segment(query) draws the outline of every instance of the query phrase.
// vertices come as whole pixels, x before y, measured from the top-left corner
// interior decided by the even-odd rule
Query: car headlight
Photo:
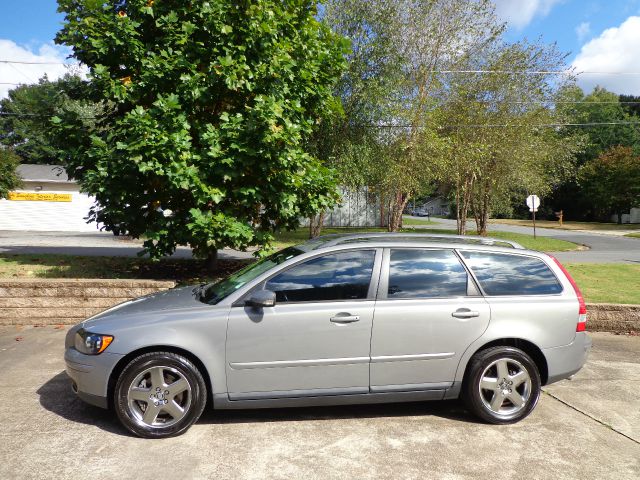
[[[94,333],[81,329],[75,334],[75,349],[83,354],[92,355],[97,355],[101,353],[110,345],[113,340],[113,336]]]

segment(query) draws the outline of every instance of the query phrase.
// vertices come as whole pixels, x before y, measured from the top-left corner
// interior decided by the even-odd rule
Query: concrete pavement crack
[[[640,446],[640,441],[624,433],[612,426],[594,417],[586,412],[563,400],[551,393],[547,391],[542,391],[547,395],[566,406],[583,415],[607,428],[626,438],[630,440]]]

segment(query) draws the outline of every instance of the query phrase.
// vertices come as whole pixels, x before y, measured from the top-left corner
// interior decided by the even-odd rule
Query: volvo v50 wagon
[[[572,376],[584,365],[591,343],[585,332],[586,306],[578,288],[563,266],[550,255],[524,249],[516,243],[484,238],[408,234],[329,235],[281,251],[250,265],[218,283],[170,290],[122,303],[68,330],[65,358],[73,389],[83,401],[114,410],[125,428],[140,436],[156,438],[182,434],[199,418],[207,404],[216,409],[279,407],[433,400],[462,398],[469,410],[486,422],[505,425],[523,419],[535,408],[542,386]]]

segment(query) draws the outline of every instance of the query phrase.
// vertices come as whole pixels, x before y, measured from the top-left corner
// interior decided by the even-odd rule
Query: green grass
[[[424,217],[416,218],[405,216],[403,216],[403,225],[407,226],[414,225],[429,225],[436,224],[438,223],[433,221],[425,219]]]
[[[569,230],[586,230],[591,231],[614,230],[640,230],[640,224],[624,224],[597,222],[586,222],[564,221],[561,227],[558,221],[542,220],[536,220],[536,226],[542,228],[547,228]],[[492,219],[489,224],[503,224],[523,226],[528,227],[532,227],[532,221],[529,219],[525,220],[521,219]]]
[[[245,263],[244,261],[230,261],[220,260],[215,271],[208,270],[202,261],[190,259],[167,259],[155,262],[142,258],[83,256],[40,254],[31,254],[13,255],[5,254],[0,256],[0,278],[20,277],[25,278],[116,278],[173,279],[180,283],[194,283],[219,278],[234,270]],[[527,248],[545,251],[560,251],[573,250],[579,246],[569,242],[540,237],[534,240],[532,236],[505,232],[493,232],[489,235],[502,239],[517,241]],[[308,240],[308,229],[300,228],[294,231],[278,234],[274,245],[276,250]],[[379,228],[325,228],[323,234],[373,232],[384,232]],[[407,232],[455,234],[454,230],[429,229],[429,230],[408,228],[402,231]]]
[[[0,278],[94,278],[151,279],[174,280],[181,284],[190,284],[213,280],[228,275],[247,262],[239,260],[220,260],[215,270],[208,269],[202,261],[191,259],[167,259],[155,262],[140,258],[35,254],[24,254],[16,255],[2,254],[0,258]]]
[[[0,255],[0,278],[109,278],[172,279],[181,284],[187,284],[209,281],[225,276],[245,264],[245,261],[231,261],[221,260],[214,271],[208,270],[203,262],[190,259],[169,259],[156,262],[138,258],[108,257],[94,257],[59,255],[6,255]],[[565,264],[567,268],[582,290],[588,302],[606,303],[640,304],[640,265],[620,264]],[[281,245],[298,243],[306,239],[307,232],[299,230],[280,237]],[[514,240],[524,244],[530,242],[545,241],[549,239],[523,239],[521,235],[500,232],[496,237]],[[341,233],[346,229],[327,229],[325,233]],[[436,231],[440,233],[450,233],[447,231]],[[377,231],[381,229],[365,229]]]
[[[519,243],[526,248],[542,251],[568,251],[580,248],[577,244],[561,240],[538,236],[535,240],[532,235],[507,232],[489,232],[490,237],[514,241]],[[301,228],[291,232],[285,232],[277,235],[275,245],[278,249],[282,248],[306,241],[308,238],[308,229]],[[323,235],[329,234],[342,233],[384,232],[386,229],[376,228],[326,228],[321,231]],[[444,229],[419,229],[405,228],[401,231],[406,232],[418,233],[455,234],[456,230]],[[469,230],[466,232],[470,235],[475,234],[475,231]]]
[[[637,238],[640,238],[640,233],[630,233],[625,235],[627,237]]]
[[[640,265],[624,264],[569,264],[564,264],[579,286],[587,302],[600,303],[640,304]]]

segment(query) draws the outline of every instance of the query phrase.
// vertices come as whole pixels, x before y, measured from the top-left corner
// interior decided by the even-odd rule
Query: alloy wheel
[[[532,381],[528,371],[519,361],[511,358],[499,358],[488,365],[481,375],[478,387],[481,399],[485,407],[495,414],[502,416],[510,416],[516,414],[525,407],[531,395],[532,389]]]
[[[178,369],[167,366],[154,366],[144,370],[138,374],[128,388],[127,397],[128,407],[133,418],[138,424],[150,427],[167,427],[173,425],[182,419],[187,413],[191,404],[191,386],[186,378]]]

